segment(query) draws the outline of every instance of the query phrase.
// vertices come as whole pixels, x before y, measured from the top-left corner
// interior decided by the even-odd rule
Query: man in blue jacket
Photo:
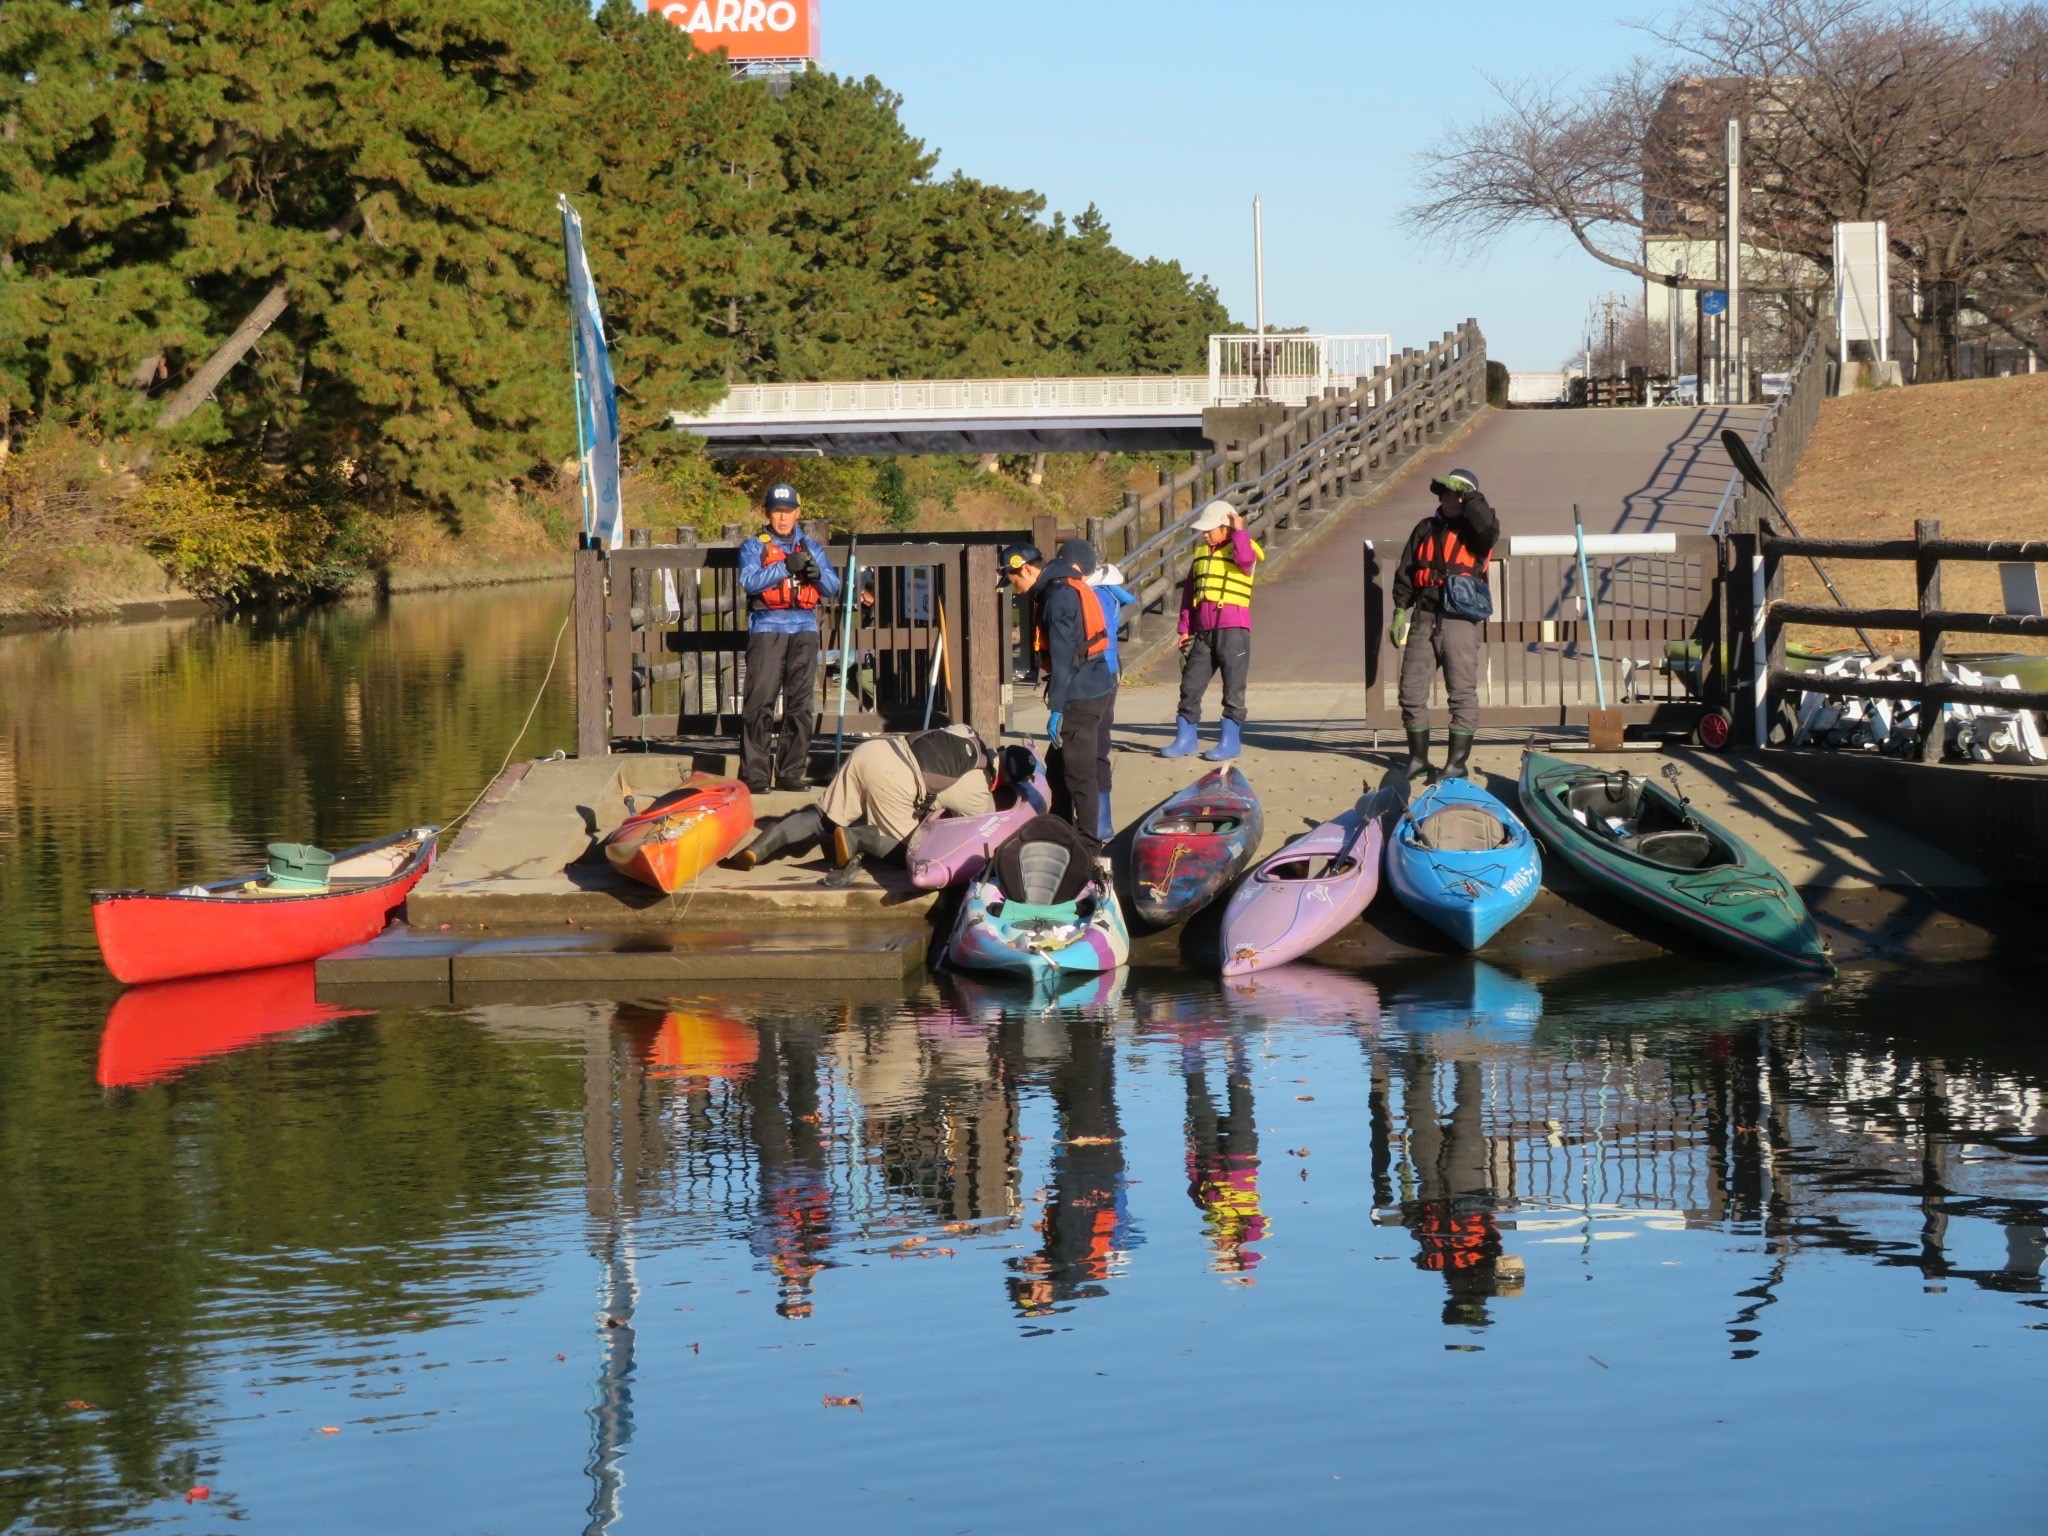
[[[1065,819],[1097,854],[1101,849],[1098,750],[1102,720],[1113,712],[1117,682],[1107,662],[1108,628],[1102,601],[1072,562],[1056,558],[1048,563],[1035,545],[1008,545],[999,556],[1001,574],[1015,595],[1027,602],[1041,664],[1048,676],[1048,769],[1054,787],[1054,811]]]
[[[840,594],[842,583],[823,546],[801,534],[799,493],[788,484],[775,484],[765,498],[766,527],[739,547],[739,580],[747,599],[749,626],[742,717],[741,777],[752,792],[808,789],[809,752],[813,730],[820,641],[818,611]],[[780,737],[775,723],[778,698],[782,707]]]

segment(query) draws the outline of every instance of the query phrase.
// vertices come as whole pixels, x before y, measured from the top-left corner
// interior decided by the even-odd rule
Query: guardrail
[[[2048,709],[2048,693],[1970,686],[1942,681],[1946,634],[2048,635],[2048,617],[1951,611],[1943,607],[1940,565],[1945,561],[2033,563],[2048,561],[2048,541],[1967,541],[1941,538],[1939,519],[1919,519],[1912,539],[1860,540],[1789,538],[1763,528],[1757,536],[1758,561],[1754,599],[1761,611],[1763,641],[1755,656],[1756,740],[1768,742],[1771,715],[1791,694],[1816,693],[1831,696],[1916,700],[1925,705],[1978,704],[2025,710]],[[1917,634],[1920,680],[1854,678],[1788,670],[1784,631],[1788,625],[1914,630]],[[1793,603],[1766,596],[1782,589],[1782,561],[1799,557],[1857,561],[1911,561],[1915,567],[1917,600],[1914,608],[1856,608]],[[1920,760],[1938,762],[1945,746],[1945,732],[1922,727]]]
[[[1827,396],[1833,348],[1831,324],[1824,320],[1813,328],[1792,370],[1788,388],[1774,400],[1757,427],[1751,450],[1772,486],[1782,494],[1790,484],[1816,424],[1822,402]],[[1756,534],[1760,520],[1752,494],[1739,475],[1732,475],[1707,532],[1711,534],[1727,531]]]
[[[822,420],[841,417],[856,420],[916,419],[973,412],[1020,416],[1069,414],[1078,411],[1105,414],[1156,414],[1163,411],[1198,412],[1209,404],[1210,381],[1198,376],[1162,376],[1145,378],[1084,377],[1069,378],[930,380],[735,385],[722,400],[700,412],[672,412],[671,421],[687,430],[691,424],[747,420],[759,417]]]
[[[1347,387],[1387,366],[1392,356],[1392,337],[1384,334],[1327,335],[1255,334],[1212,334],[1209,339],[1209,384],[1211,405],[1232,405],[1264,400],[1296,407],[1321,396],[1328,387]]]
[[[1085,532],[1103,558],[1119,565],[1139,602],[1129,613],[1127,664],[1172,633],[1178,609],[1178,592],[1194,549],[1193,516],[1208,500],[1222,496],[1235,503],[1271,557],[1318,524],[1341,503],[1384,481],[1457,421],[1485,404],[1485,343],[1476,321],[1470,319],[1427,349],[1406,349],[1347,390],[1330,388],[1239,448],[1215,451],[1146,494],[1129,493],[1123,513],[1089,520]]]

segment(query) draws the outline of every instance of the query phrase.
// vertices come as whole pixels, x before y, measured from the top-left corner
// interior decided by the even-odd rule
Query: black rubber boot
[[[1468,761],[1474,742],[1474,732],[1453,729],[1449,732],[1447,761],[1441,777],[1448,779],[1462,779],[1468,777]]]
[[[753,843],[725,861],[727,867],[749,872],[760,863],[813,842],[823,836],[826,824],[822,815],[815,807],[807,807],[782,818],[757,837]]]
[[[1429,761],[1430,732],[1427,728],[1406,730],[1409,757],[1405,770],[1409,779],[1428,778],[1431,772]]]

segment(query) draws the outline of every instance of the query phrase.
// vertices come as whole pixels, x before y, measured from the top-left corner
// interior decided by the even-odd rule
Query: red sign
[[[645,0],[649,13],[667,18],[674,25],[688,32],[699,49],[706,51],[724,49],[733,60],[819,58],[816,0]]]

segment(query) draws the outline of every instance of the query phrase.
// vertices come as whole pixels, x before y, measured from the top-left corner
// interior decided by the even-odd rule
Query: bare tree
[[[1421,157],[1421,194],[1406,215],[1418,232],[1469,248],[1522,224],[1560,227],[1598,261],[1649,280],[1692,289],[1719,285],[1713,274],[1675,279],[1648,260],[1647,242],[1724,239],[1721,126],[1731,116],[1744,122],[1745,285],[1792,335],[1804,330],[1824,295],[1836,221],[1886,219],[1896,265],[1921,292],[1950,295],[1949,303],[1911,304],[1899,317],[1932,363],[1920,376],[1945,376],[1946,352],[1935,332],[1965,309],[1982,310],[2017,335],[2034,335],[2048,311],[2048,19],[2040,4],[1986,11],[1960,21],[1926,0],[1711,0],[1652,36],[1659,51],[1578,90],[1556,83],[1494,82],[1502,110],[1451,133]]]

